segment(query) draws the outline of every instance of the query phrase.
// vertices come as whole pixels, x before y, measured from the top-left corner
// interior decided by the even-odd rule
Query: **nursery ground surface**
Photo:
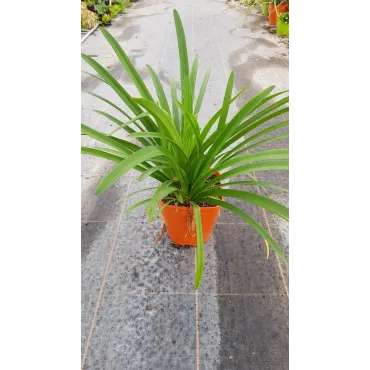
[[[283,370],[288,369],[288,271],[272,252],[267,261],[265,243],[257,233],[235,216],[223,210],[211,238],[205,245],[205,265],[203,281],[198,293],[193,291],[195,248],[174,248],[166,236],[153,248],[153,244],[162,229],[160,220],[148,223],[143,209],[137,209],[129,214],[122,214],[123,210],[139,200],[149,197],[146,192],[115,205],[116,201],[129,192],[156,184],[153,180],[138,182],[134,173],[129,173],[102,195],[94,195],[96,187],[113,164],[103,160],[82,156],[82,300],[81,357],[83,369],[152,370],[229,369],[258,370],[262,369]],[[108,29],[128,53],[146,82],[150,80],[144,65],[149,64],[158,72],[161,80],[169,91],[169,76],[179,77],[176,37],[171,9],[177,8],[182,18],[187,38],[190,58],[199,53],[199,72],[202,76],[209,66],[213,66],[210,82],[200,116],[201,123],[207,120],[221,105],[228,74],[234,70],[237,91],[249,82],[245,97],[250,97],[268,86],[275,85],[277,90],[288,89],[288,48],[275,36],[262,27],[267,24],[265,17],[257,15],[250,16],[243,27],[243,15],[230,2],[203,0],[140,0],[116,19]],[[83,52],[94,57],[111,71],[130,92],[135,90],[109,45],[98,30],[82,46]],[[234,201],[267,228],[279,243],[288,259],[288,227],[286,223],[252,206]],[[109,106],[87,94],[82,94],[82,123],[110,133],[114,125],[92,111],[97,108],[113,114]],[[81,87],[119,103],[112,90],[104,83],[82,73]],[[260,173],[259,179],[288,187],[288,175],[281,171]],[[288,195],[272,190],[271,197],[287,205]],[[288,147],[288,141],[279,141],[265,148]],[[94,140],[82,136],[83,145],[94,146]],[[241,98],[233,108],[240,107],[246,99]],[[82,70],[93,72],[83,61]]]

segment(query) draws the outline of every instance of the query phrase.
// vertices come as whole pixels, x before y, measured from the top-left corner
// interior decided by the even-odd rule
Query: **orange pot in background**
[[[271,3],[269,5],[269,15],[268,20],[270,25],[276,25],[276,22],[277,16],[275,7],[276,6]],[[276,5],[277,11],[280,15],[280,13],[284,13],[289,11],[289,5],[287,4],[282,4],[280,5]]]
[[[192,246],[197,246],[197,242],[196,233],[194,212],[192,208],[184,206],[167,205],[163,210],[161,216],[164,223],[165,223],[168,235],[172,241],[176,244],[183,246],[187,245]],[[218,216],[222,207],[220,206],[215,206],[213,207],[200,207],[203,233],[203,242],[206,242],[210,238]],[[164,202],[159,202],[159,207],[163,206]],[[219,171],[215,175],[220,176]]]

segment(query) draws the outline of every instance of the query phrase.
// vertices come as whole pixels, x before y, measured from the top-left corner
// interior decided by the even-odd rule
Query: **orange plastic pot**
[[[181,246],[197,246],[195,220],[193,208],[182,206],[167,205],[163,210],[161,214],[162,219],[166,226],[168,235],[172,242]],[[200,207],[203,235],[203,242],[206,242],[210,238],[218,216],[222,207],[220,206],[215,206],[213,207]],[[159,207],[163,206],[164,202],[159,202]],[[219,171],[215,175],[220,176]]]
[[[277,9],[277,12],[280,13],[284,13],[289,11],[289,5],[287,4],[276,5],[276,8],[275,10],[275,4],[274,6],[271,2],[269,5],[269,14],[268,21],[270,25],[276,25],[277,17],[276,9]]]

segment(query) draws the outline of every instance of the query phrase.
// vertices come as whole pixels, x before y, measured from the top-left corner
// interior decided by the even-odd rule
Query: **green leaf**
[[[190,195],[192,199],[198,201],[198,194],[203,191],[205,191],[217,183],[229,178],[243,174],[243,175],[248,174],[247,175],[254,172],[272,170],[288,170],[289,161],[285,160],[268,160],[266,161],[253,163],[242,166],[237,167],[230,170],[213,179],[206,183],[204,181],[202,184],[194,185],[190,191]]]
[[[175,127],[172,122],[171,118],[167,112],[159,107],[154,103],[148,100],[139,98],[132,98],[136,101],[143,107],[151,114],[155,117],[158,123],[162,129],[164,129],[165,133],[171,137],[176,143],[180,147],[182,147],[182,142],[180,137]],[[157,130],[151,130],[154,132]]]
[[[112,135],[120,129],[122,129],[131,123],[135,122],[135,121],[140,119],[146,116],[148,116],[148,112],[144,112],[137,116],[133,118],[126,122],[123,122],[115,117],[105,112],[99,110],[95,110],[93,111],[103,116],[108,119],[114,123],[119,127],[110,133],[109,132],[110,137]],[[139,125],[141,131],[143,130]]]
[[[203,101],[203,100],[206,90],[210,76],[211,72],[211,68],[209,68],[206,73],[203,79],[201,86],[196,103],[194,110],[194,114],[196,117],[199,112]]]
[[[227,160],[231,157],[233,157],[236,155],[231,155],[237,151],[238,151],[239,154],[240,152],[238,149],[244,146],[248,143],[258,138],[259,137],[263,136],[268,133],[275,131],[288,125],[289,121],[285,121],[278,124],[269,127],[247,138],[227,152],[222,154],[220,157],[222,157],[221,163]],[[226,142],[225,146],[228,144]]]
[[[130,193],[125,196],[117,201],[115,204],[118,204],[123,201],[123,200],[128,198],[132,196],[133,195],[138,194],[138,193],[150,190],[152,190],[156,189],[156,187],[152,187],[150,188],[140,189],[140,190]]]
[[[217,164],[212,170],[208,171],[208,175],[212,175],[211,174],[226,168],[243,164],[250,162],[262,161],[267,160],[282,160],[289,159],[289,149],[271,149],[273,150],[268,150],[236,156],[220,164]],[[204,178],[207,179],[208,177]]]
[[[173,12],[176,31],[177,37],[179,57],[180,65],[180,69],[182,97],[182,102],[184,106],[187,111],[192,111],[192,105],[191,88],[189,76],[189,66],[187,48],[186,40],[184,30],[181,19],[177,11],[174,8]]]
[[[203,199],[206,197],[218,196],[236,198],[256,205],[260,207],[264,208],[288,221],[289,219],[289,209],[283,205],[273,200],[258,194],[252,193],[245,191],[240,190],[222,189],[218,189],[214,190],[210,190],[202,192],[199,196],[199,199]]]
[[[234,97],[220,108],[211,118],[207,123],[203,130],[202,129],[201,138],[203,142],[206,138],[210,130],[211,129],[218,118],[223,112],[223,111],[227,109],[228,110],[230,105],[245,91],[248,86],[248,84],[246,84]],[[205,150],[215,141],[217,134],[217,129],[207,140],[203,145],[203,149]]]
[[[113,107],[125,116],[126,118],[131,119],[131,117],[124,111],[115,104],[107,99],[99,95],[89,91],[85,90],[82,91],[93,96],[105,102]],[[104,80],[101,81],[105,82]]]
[[[100,28],[103,35],[107,40],[112,47],[117,56],[121,63],[124,68],[137,88],[141,96],[146,99],[154,101],[154,100],[144,82],[138,73],[127,55],[116,40],[113,37],[105,28]]]
[[[198,68],[198,55],[196,55],[193,62],[190,74],[191,87],[192,91],[192,98],[194,99],[196,83],[197,72]]]
[[[147,204],[146,209],[148,213],[148,219],[151,220],[159,203],[163,198],[177,189],[175,186],[171,185],[173,182],[172,180],[168,180],[164,182],[157,188],[157,189],[152,198],[151,201]]]
[[[147,203],[152,199],[150,198],[146,199],[145,199],[141,201],[140,201],[132,206],[125,210],[124,211],[123,213],[128,213],[133,210]]]
[[[161,106],[164,109],[170,114],[170,110],[168,102],[162,85],[157,75],[153,69],[148,65],[146,65],[146,66],[151,77]]]
[[[177,103],[177,93],[176,84],[173,78],[170,78],[171,95],[172,101],[172,109],[174,121],[174,123],[179,134],[180,134],[181,130],[181,124],[179,115],[179,111]]]
[[[285,188],[269,183],[258,181],[250,181],[247,180],[243,181],[233,181],[221,184],[223,188],[226,187],[237,185],[238,185],[259,186],[263,188],[264,187],[271,188],[283,191],[284,192],[289,192],[289,190]]]
[[[250,150],[250,149],[261,145],[266,143],[275,141],[280,140],[284,138],[289,137],[289,133],[287,133],[275,137],[266,139],[253,144],[245,148],[244,150]]]
[[[232,97],[233,88],[234,80],[234,74],[235,73],[231,72],[229,77],[225,91],[224,99],[223,101],[223,105],[225,108],[222,112],[219,120],[218,127],[219,129],[223,128],[226,122],[227,117],[230,105],[226,103],[228,103]]]
[[[135,113],[135,115],[139,115],[143,112],[139,105],[133,101],[130,95],[118,82],[108,71],[92,58],[84,54],[80,55],[84,61],[85,60],[104,80],[117,94],[131,111]],[[148,117],[144,117],[142,120],[143,125],[150,131],[156,131],[156,126],[154,122]]]
[[[145,147],[133,153],[125,159],[110,171],[103,179],[96,190],[96,194],[100,194],[107,190],[110,186],[131,169],[143,162],[150,159],[154,157],[163,155],[162,151],[158,147],[152,146],[154,147]]]
[[[153,173],[159,171],[160,171],[168,167],[168,165],[157,165],[159,166],[155,166],[148,169],[144,172],[143,172],[139,178],[139,182],[141,182],[142,181]]]
[[[287,266],[288,263],[283,254],[279,246],[273,239],[267,231],[263,228],[251,217],[239,208],[227,202],[214,198],[206,198],[206,201],[212,204],[218,205],[228,209],[240,217],[246,222],[250,225],[261,235],[263,239],[267,241]]]
[[[201,214],[199,206],[196,203],[192,202],[190,203],[193,205],[196,227],[197,241],[196,260],[197,260],[195,280],[194,287],[195,290],[198,290],[199,287],[202,279],[204,264],[204,253],[203,234],[202,225]]]
[[[81,124],[81,131],[89,136],[114,148],[125,155],[129,155],[131,154],[131,150],[130,150],[124,145],[120,143],[114,138],[110,137],[95,130],[83,124]]]
[[[81,153],[83,154],[90,155],[103,158],[109,160],[116,162],[121,162],[123,158],[119,156],[110,154],[111,153],[103,152],[103,151],[92,148],[85,147],[81,147]]]

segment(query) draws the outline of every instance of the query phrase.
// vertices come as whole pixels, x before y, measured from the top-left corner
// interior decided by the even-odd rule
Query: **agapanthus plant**
[[[283,205],[265,196],[253,192],[231,189],[235,185],[241,185],[286,190],[275,185],[258,181],[254,172],[274,170],[288,170],[288,149],[274,149],[249,152],[252,148],[257,149],[267,142],[272,142],[288,135],[276,135],[277,130],[288,125],[287,119],[265,128],[270,120],[281,116],[288,111],[286,91],[272,94],[273,86],[263,90],[244,104],[232,118],[228,118],[230,105],[244,92],[245,88],[233,96],[234,74],[230,74],[224,94],[222,107],[206,122],[199,122],[198,117],[210,75],[210,70],[205,74],[198,92],[196,86],[198,74],[198,58],[196,56],[190,68],[184,31],[178,12],[174,9],[174,16],[178,45],[181,81],[181,91],[179,95],[174,79],[170,81],[170,99],[167,98],[164,87],[155,71],[148,65],[148,71],[154,85],[156,96],[151,95],[148,87],[133,65],[126,53],[108,31],[102,28],[101,32],[111,45],[119,60],[137,89],[139,97],[133,97],[126,90],[107,70],[91,57],[83,54],[82,58],[97,72],[99,78],[113,89],[122,101],[121,107],[101,96],[91,93],[111,106],[127,118],[125,122],[109,113],[98,112],[116,124],[118,128],[110,134],[100,132],[82,124],[82,133],[87,135],[106,145],[106,147],[92,148],[82,147],[82,153],[107,159],[118,163],[103,179],[95,192],[100,195],[111,186],[122,176],[132,169],[138,170],[140,182],[149,176],[157,180],[160,184],[153,192],[152,197],[141,201],[130,207],[127,212],[145,204],[150,220],[158,211],[158,205],[161,200],[164,208],[168,203],[187,206],[194,214],[197,239],[197,266],[195,280],[195,290],[199,287],[202,278],[204,248],[202,234],[201,207],[204,203],[221,206],[239,216],[260,234],[284,262],[286,261],[280,248],[267,231],[255,220],[241,209],[225,198],[237,199],[254,204],[288,220],[288,209]],[[118,129],[128,133],[127,140],[114,136]],[[251,180],[233,181],[232,178],[239,175],[249,175]],[[220,176],[212,177],[219,170]],[[263,138],[266,134],[270,134],[268,138]]]

